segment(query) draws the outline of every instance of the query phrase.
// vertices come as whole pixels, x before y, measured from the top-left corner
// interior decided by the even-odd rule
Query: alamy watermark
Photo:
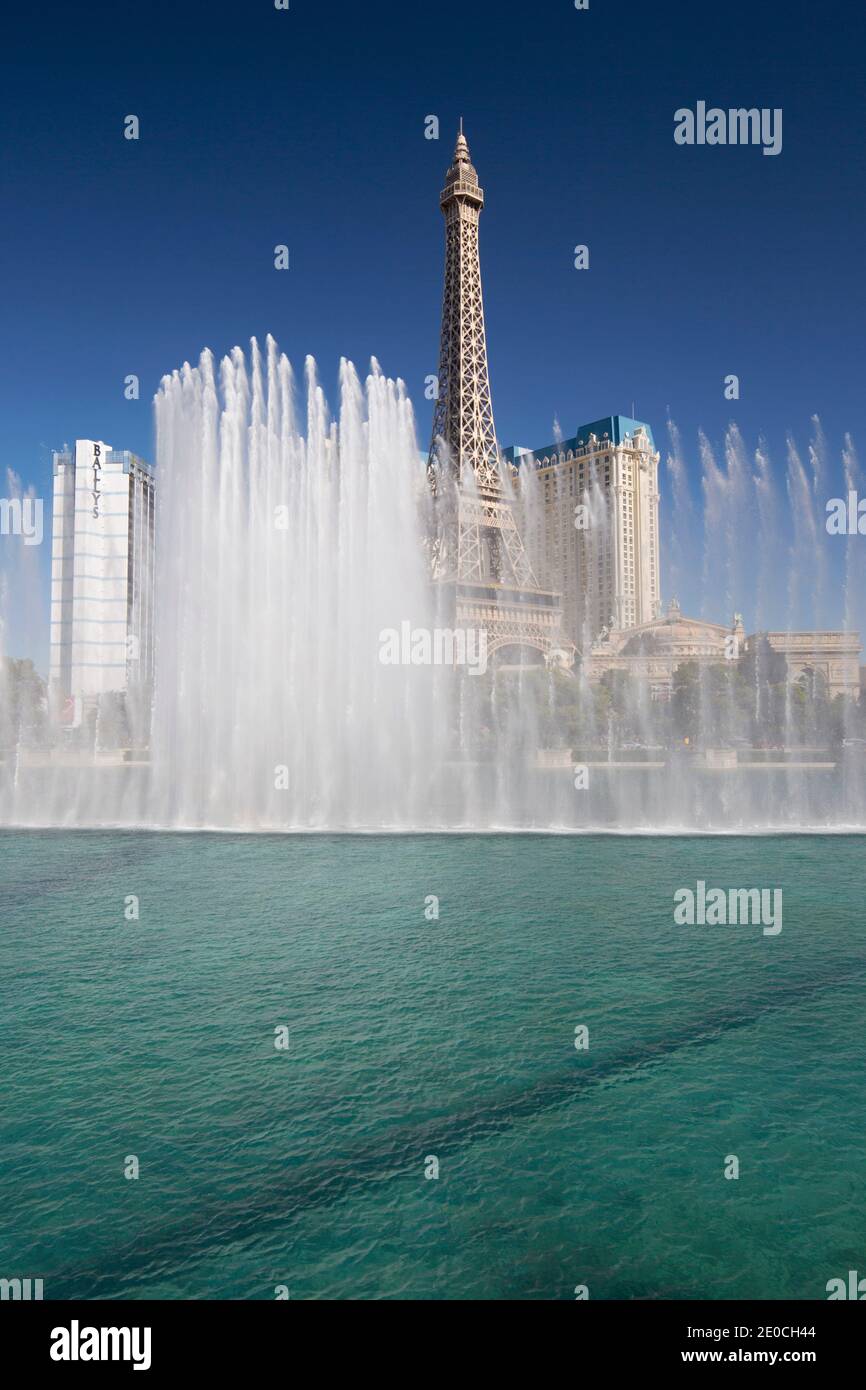
[[[860,499],[856,490],[849,490],[846,498],[831,498],[826,505],[826,530],[829,535],[866,535],[866,497]]]
[[[674,113],[674,141],[680,145],[762,145],[764,156],[776,156],[782,151],[782,123],[783,113],[781,108],[708,108],[706,102],[701,100],[696,103],[696,109],[680,108]]]
[[[0,536],[15,535],[23,537],[25,545],[40,545],[43,539],[43,499],[26,496],[22,498],[0,498]]]
[[[856,1270],[848,1270],[847,1280],[843,1277],[836,1277],[829,1280],[826,1285],[827,1296],[829,1301],[844,1300],[866,1301],[866,1278],[861,1278]]]
[[[0,1278],[0,1301],[41,1301],[43,1297],[43,1278]]]
[[[780,934],[782,928],[782,889],[707,889],[706,881],[698,880],[695,889],[681,888],[674,892],[674,922],[683,925],[762,925],[764,936]]]
[[[485,629],[413,628],[409,620],[403,620],[399,630],[391,628],[383,629],[379,635],[379,660],[382,665],[467,666],[471,675],[481,675],[487,670],[487,633]]]
[[[152,1333],[149,1327],[83,1326],[74,1318],[68,1327],[60,1325],[52,1329],[49,1353],[51,1359],[58,1362],[97,1361],[130,1362],[134,1371],[147,1370],[151,1367],[151,1345]]]

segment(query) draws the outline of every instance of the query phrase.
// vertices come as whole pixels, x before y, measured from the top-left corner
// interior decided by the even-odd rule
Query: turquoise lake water
[[[273,1298],[279,1284],[294,1298],[569,1299],[585,1283],[591,1298],[826,1298],[826,1280],[866,1266],[866,1045],[863,1024],[866,947],[863,837],[672,838],[504,836],[330,837],[10,832],[0,833],[0,1033],[3,1043],[3,1104],[0,1113],[0,1277],[43,1277],[46,1298]],[[700,879],[715,887],[781,887],[784,929],[766,937],[759,926],[676,926],[672,895]],[[589,1051],[574,1049],[576,1026],[589,1027]],[[123,916],[129,894],[140,899],[139,921]],[[739,1158],[740,1178],[724,1179],[727,1155]],[[428,896],[439,896],[439,920],[424,919]],[[289,1027],[289,1051],[274,1048],[278,1026]],[[139,1179],[124,1178],[127,1156],[139,1158]],[[424,1178],[429,1156],[439,1159],[439,1179]]]

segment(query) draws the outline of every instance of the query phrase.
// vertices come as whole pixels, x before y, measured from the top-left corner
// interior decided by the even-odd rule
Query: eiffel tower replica
[[[486,629],[488,657],[501,648],[530,648],[550,665],[572,665],[574,646],[561,637],[561,595],[540,590],[519,533],[510,489],[506,489],[493,418],[487,359],[478,238],[480,212],[485,200],[460,122],[454,157],[439,199],[446,223],[446,258],[437,400],[427,470],[434,503],[431,548],[433,578],[441,588],[442,617],[460,628]]]

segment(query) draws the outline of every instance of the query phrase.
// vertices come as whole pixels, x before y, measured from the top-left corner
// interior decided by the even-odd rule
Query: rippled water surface
[[[827,1279],[866,1267],[863,1137],[866,1127],[864,848],[863,837],[661,838],[504,836],[323,837],[10,832],[0,834],[0,1001],[4,1079],[0,1129],[0,1276],[43,1277],[46,1297],[271,1298],[282,1283],[294,1298],[567,1299],[584,1283],[593,1298],[824,1298]],[[766,937],[759,926],[675,926],[673,892],[700,879],[719,887],[781,887],[784,929]],[[575,1026],[589,1026],[589,1051],[574,1050]],[[727,1155],[739,1157],[739,1180],[723,1178]],[[290,1028],[288,1053],[273,1046],[278,1026]],[[140,920],[125,920],[128,895],[140,899]],[[128,1155],[139,1158],[139,1180],[123,1177]],[[424,918],[428,896],[439,897],[439,920]],[[424,1178],[430,1155],[439,1159],[439,1180]]]

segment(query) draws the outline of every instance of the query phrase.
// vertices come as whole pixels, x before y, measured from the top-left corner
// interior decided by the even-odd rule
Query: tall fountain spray
[[[363,384],[349,362],[341,363],[338,412],[332,421],[311,358],[297,394],[291,367],[270,337],[264,350],[234,351],[217,363],[210,352],[164,378],[155,401],[157,448],[155,688],[100,698],[88,736],[50,722],[28,676],[0,655],[0,824],[293,831],[492,829],[662,831],[860,828],[866,824],[866,764],[862,707],[811,705],[759,643],[744,662],[700,664],[667,704],[653,700],[646,678],[594,679],[588,661],[603,614],[592,610],[590,593],[574,634],[580,655],[573,673],[494,660],[486,672],[437,662],[432,647],[442,610],[430,566],[431,500],[408,395],[374,366]],[[673,517],[666,539],[676,566],[699,575],[699,607],[709,616],[744,607],[758,632],[777,614],[818,623],[829,582],[808,587],[818,546],[831,543],[819,521],[828,462],[817,430],[806,468],[790,444],[785,486],[779,487],[763,441],[751,463],[737,429],[728,430],[722,462],[701,438],[703,509],[691,505],[679,436],[672,424]],[[0,592],[0,645],[11,613],[36,607],[34,553],[5,546]],[[610,504],[592,477],[580,500],[589,519],[588,584],[597,588],[609,558]],[[529,553],[543,535],[545,502],[531,467],[522,465],[518,503]],[[839,542],[847,626],[853,626],[863,584],[862,537]],[[852,444],[846,440],[843,483],[853,490],[861,479]],[[710,765],[707,749],[729,750],[722,768]],[[558,498],[567,522],[574,498]]]
[[[238,348],[216,368],[211,353],[164,380],[155,405],[159,483],[156,677],[152,737],[152,803],[168,823],[255,828],[402,828],[424,821],[446,734],[434,670],[382,664],[380,634],[406,622],[429,628],[432,614],[421,539],[425,495],[410,403],[401,385],[385,379],[375,365],[363,387],[350,363],[341,363],[339,421],[331,422],[312,359],[306,360],[306,430],[298,428],[291,366],[269,337],[264,357],[253,342],[249,367]]]
[[[53,749],[30,751],[28,774],[20,783],[8,759],[0,776],[0,820],[9,823],[249,829],[403,829],[437,824],[434,794],[449,744],[450,672],[440,667],[382,662],[383,633],[431,629],[433,606],[424,546],[428,498],[410,404],[402,384],[384,378],[375,362],[364,385],[349,362],[341,363],[339,417],[332,422],[312,359],[306,360],[306,415],[299,420],[291,365],[269,337],[264,355],[254,340],[248,362],[239,348],[217,364],[210,352],[164,378],[155,401],[158,491],[156,535],[156,675],[151,708],[132,720],[131,747],[112,759],[100,745],[99,724],[89,753],[58,734]]]

